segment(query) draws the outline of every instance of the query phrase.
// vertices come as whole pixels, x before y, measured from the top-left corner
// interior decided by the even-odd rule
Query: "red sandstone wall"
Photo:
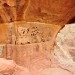
[[[0,0],[0,21],[1,23],[6,22],[11,22],[17,20],[15,21],[20,21],[22,20],[27,21],[31,21],[44,22],[54,24],[64,24],[68,22],[68,21],[74,17],[75,17],[75,1],[73,0],[60,0],[62,1],[58,0],[10,0],[12,1],[8,0]]]

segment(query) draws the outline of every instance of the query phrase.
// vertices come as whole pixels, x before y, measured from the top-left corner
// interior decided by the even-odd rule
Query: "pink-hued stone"
[[[48,42],[35,43],[31,44],[21,45],[9,45],[11,44],[7,45],[7,54],[8,52],[7,57],[9,59],[13,59],[19,66],[20,64],[20,68],[18,67],[15,68],[18,70],[15,70],[14,75],[73,75],[74,71],[75,71],[74,68],[73,68],[70,66],[65,65],[58,63],[58,62],[54,55],[53,46],[54,43],[52,41],[48,41]],[[22,70],[20,70],[20,69],[22,65]]]
[[[51,51],[53,51],[52,48],[53,44],[52,40],[51,42],[47,42],[37,43],[22,45],[7,45],[7,57],[8,59],[12,59],[16,61],[16,63],[22,66],[23,66],[27,67],[25,66],[30,67],[30,65],[34,63],[35,66],[36,62],[39,63],[40,60],[41,61],[43,62],[41,63],[40,64],[43,64],[41,65],[45,64],[50,63],[51,57],[52,56]],[[47,58],[48,59],[47,63],[44,62],[44,60],[45,62]],[[37,66],[37,65],[36,64],[36,66]],[[39,65],[39,64],[38,64],[38,65]]]
[[[65,50],[67,49],[63,49],[62,53],[61,50],[59,43],[57,44],[56,42],[56,45],[57,45],[55,49],[53,49],[54,43],[55,40],[53,39],[50,41],[38,43],[35,43],[22,45],[18,45],[8,44],[7,47],[7,51],[6,58],[8,59],[12,59],[12,60],[8,60],[1,58],[0,61],[0,73],[1,73],[0,75],[4,75],[2,74],[9,75],[75,75],[75,67],[71,64],[75,64],[69,61],[72,61],[70,60],[72,58],[69,58],[69,60],[68,61],[68,56],[65,54],[65,57],[63,53],[64,52],[68,53],[66,52],[69,52]],[[13,59],[15,61],[12,61]],[[55,41],[57,42],[59,41]],[[59,48],[58,46],[59,44]],[[59,60],[58,58],[59,56]],[[57,36],[58,38],[58,35]]]
[[[7,61],[6,59],[0,58],[0,70],[1,74],[3,71],[3,73],[6,72],[10,71],[9,72],[13,70],[14,69],[16,65],[14,61],[11,60]]]
[[[28,69],[17,65],[13,60],[7,60],[3,58],[0,58],[0,75],[25,75],[23,74],[29,75],[29,73]]]
[[[13,75],[30,75],[29,69],[27,68],[22,67],[17,65],[14,72],[13,71]]]
[[[52,67],[54,68],[50,67],[46,67],[38,69],[34,68],[36,69],[32,69],[31,67],[31,69],[24,67],[18,66],[15,62],[11,60],[7,60],[2,58],[0,58],[0,75],[75,75],[73,73],[68,70],[64,68],[58,67]],[[36,65],[40,66],[37,64],[36,64]],[[45,62],[45,61],[44,60],[44,62]]]

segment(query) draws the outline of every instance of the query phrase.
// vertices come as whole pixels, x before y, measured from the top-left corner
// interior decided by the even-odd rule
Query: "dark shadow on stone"
[[[75,17],[73,17],[66,23],[69,24],[75,23]]]

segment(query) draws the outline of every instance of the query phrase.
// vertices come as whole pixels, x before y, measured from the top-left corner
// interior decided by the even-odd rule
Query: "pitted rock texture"
[[[75,41],[74,43],[75,37],[75,24],[68,24],[70,25],[65,25],[65,27],[61,30],[60,31],[57,36],[56,41],[56,45],[54,50],[58,60],[59,60],[60,63],[70,65],[75,67]]]
[[[16,44],[24,45],[25,44],[36,43],[49,41],[55,37],[57,32],[58,32],[61,27],[56,25],[55,24],[53,28],[53,25],[43,23],[35,22],[28,22],[26,23],[22,23],[24,24],[18,23],[16,23],[17,28],[16,31],[17,31],[16,34]],[[56,29],[55,30],[55,28],[56,28]]]
[[[34,22],[42,22],[54,24],[61,24],[59,25],[63,24],[68,23],[69,20],[73,18],[74,18],[75,18],[75,5],[75,1],[73,0],[60,0],[62,1],[58,0],[10,0],[12,1],[8,0],[0,0],[0,11],[1,9],[0,14],[0,23],[8,22],[19,21]],[[75,23],[75,19],[74,19],[74,21]]]
[[[54,25],[54,26],[51,24],[42,23],[38,22],[32,22],[18,21],[20,22],[16,22],[8,23],[0,24],[0,31],[1,29],[0,34],[1,34],[0,37],[0,44],[20,44],[18,45],[22,44],[21,45],[33,43],[36,43],[49,41],[56,36],[57,32],[61,29],[61,26],[59,25]]]

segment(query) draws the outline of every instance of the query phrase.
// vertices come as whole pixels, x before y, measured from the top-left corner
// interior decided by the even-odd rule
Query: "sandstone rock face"
[[[42,23],[38,23],[30,22],[32,23],[28,22],[29,23],[22,22],[24,23],[14,22],[16,23],[11,23],[9,24],[10,26],[8,30],[9,31],[11,35],[8,36],[12,36],[9,39],[10,41],[8,45],[7,43],[5,47],[5,45],[1,45],[1,49],[0,49],[4,56],[0,56],[2,57],[6,57],[4,58],[10,59],[10,60],[2,59],[1,57],[0,66],[1,66],[0,69],[0,75],[6,74],[9,75],[36,75],[34,74],[39,75],[56,75],[54,74],[61,75],[73,75],[75,73],[75,69],[74,64],[72,57],[69,52],[70,51],[66,51],[66,50],[61,52],[61,51],[61,49],[58,49],[57,45],[59,44],[56,41],[56,47],[57,48],[53,49],[55,38],[57,33],[61,27],[56,25],[55,24],[53,28],[53,26],[49,24],[49,25],[45,24],[45,25]],[[32,42],[28,43],[26,41],[30,40],[25,38],[26,37],[28,37],[33,38],[28,35],[32,33],[36,34],[38,32],[36,31],[41,32],[43,33],[40,35],[40,39],[42,34],[43,35],[44,35],[43,37],[45,36],[46,33],[46,36],[50,34],[50,38],[47,42],[47,40],[38,42],[39,41],[35,42],[31,41]],[[17,43],[18,40],[16,39],[21,39],[20,36],[24,38],[25,39],[19,43]],[[62,52],[66,53],[64,55],[66,57],[63,57],[63,54]],[[49,37],[45,37],[44,39],[46,39]],[[15,61],[16,62],[10,61],[12,60],[11,59]],[[24,41],[24,44],[20,44],[23,42]],[[58,35],[59,35],[58,33],[57,38],[59,38]],[[61,53],[61,57],[60,58],[60,53]],[[30,31],[29,32],[29,33],[26,32]],[[37,37],[39,34],[36,36]],[[46,27],[44,26],[46,25]],[[34,34],[33,36],[35,36]],[[66,61],[67,59],[67,63]],[[49,31],[46,31],[47,30]]]
[[[35,69],[39,68],[39,70],[42,66],[42,68],[51,66],[50,62],[51,58],[52,60],[54,59],[50,57],[52,57],[53,53],[52,55],[53,49],[52,50],[53,46],[53,43],[54,45],[53,39],[52,41],[39,43],[30,44],[22,45],[10,45],[12,44],[8,45],[7,46],[7,57],[5,58],[10,59],[12,59],[16,61],[17,63],[18,64],[25,67],[30,67],[28,68],[32,67],[30,68],[37,68]],[[36,65],[37,64],[39,65]]]
[[[55,52],[55,54],[58,60],[61,64],[65,64],[66,65],[75,67],[75,41],[74,43],[75,37],[75,24],[71,24],[69,25],[65,25],[65,27],[61,30],[60,31],[57,36],[56,41],[56,45],[54,50]]]
[[[0,58],[0,73],[5,73],[10,72],[15,68],[16,64],[11,60],[7,61],[6,59]]]
[[[74,41],[75,37],[75,24],[74,24],[71,26],[66,26],[59,33],[58,32],[63,26],[65,23],[71,23],[75,22],[75,1],[73,0],[51,0],[0,0],[0,38],[0,75],[75,75],[75,47],[74,49],[75,43]],[[56,44],[55,48],[53,50],[54,45],[54,42],[56,42]],[[57,36],[56,40],[56,41],[55,40],[56,34]],[[12,59],[12,60],[5,60],[7,59]],[[3,59],[3,58],[7,58],[5,59]],[[13,59],[15,61],[12,61]]]
[[[6,45],[2,44],[2,46],[0,43],[0,59],[2,57],[6,57]]]
[[[26,75],[24,74],[29,75],[29,73],[28,69],[17,65],[13,60],[8,60],[1,58],[0,59],[0,75]]]
[[[60,30],[61,26],[57,25],[54,25],[54,26],[51,24],[42,23],[38,22],[31,22],[19,21],[21,22],[16,22],[1,24],[0,27],[1,30],[0,35],[1,33],[0,39],[0,43],[3,44],[20,44],[18,45],[22,44],[22,45],[26,44],[30,43],[28,44],[32,43],[36,43],[50,41],[52,37],[53,38],[54,38],[59,30]]]
[[[14,24],[17,26],[16,29],[16,44],[25,45],[23,44],[27,44],[30,43],[28,44],[33,43],[37,43],[49,41],[55,37],[57,32],[58,32],[61,27],[56,25],[54,25],[54,26],[49,24],[36,22],[32,22],[22,23],[22,24],[17,22],[17,23]],[[56,28],[56,29],[55,30],[55,28]]]
[[[7,24],[0,24],[0,43],[3,44],[7,43],[8,38],[9,34],[8,28]]]
[[[39,22],[44,22],[54,24],[64,24],[66,23],[71,19],[75,17],[75,1],[73,0],[60,0],[62,1],[58,0],[54,1],[56,0],[45,0],[47,1],[43,0],[10,0],[12,1],[8,0],[0,0],[0,19],[1,23],[5,22],[20,21],[24,21],[22,20],[29,22],[33,22],[31,21],[36,22],[36,21]],[[75,23],[75,18],[74,21]]]
[[[57,62],[55,58],[54,57],[53,49],[52,51],[50,45],[49,47],[50,42],[44,42],[46,43],[42,43],[27,45],[23,46],[25,45],[17,45],[19,46],[15,45],[17,46],[13,45],[8,45],[7,50],[9,51],[7,55],[7,57],[9,57],[17,62],[17,65],[14,61],[10,60],[2,59],[1,57],[0,62],[0,67],[1,65],[0,70],[0,75],[6,74],[7,75],[36,75],[34,74],[39,75],[45,75],[43,74],[48,75],[64,75],[62,74],[67,75],[74,75],[75,69],[74,71],[74,67],[73,69],[72,66],[63,65]],[[36,46],[38,45],[39,47]],[[51,51],[48,51],[49,50]],[[19,65],[21,66],[18,66]]]
[[[56,46],[54,50],[53,49],[55,38],[57,33],[61,27],[57,26],[59,27],[55,30],[56,29],[52,26],[51,28],[53,27],[53,29],[51,31],[54,30],[52,31],[57,31],[55,32],[50,33],[53,34],[50,36],[51,38],[48,42],[47,40],[43,42],[43,41],[38,42],[38,41],[33,43],[33,42],[28,43],[24,43],[23,45],[19,43],[19,45],[16,43],[16,44],[11,42],[11,43],[6,45],[5,56],[5,58],[9,59],[13,59],[12,60],[8,60],[8,62],[6,59],[2,59],[1,57],[0,61],[0,75],[6,74],[7,75],[36,75],[34,74],[39,75],[64,75],[62,74],[67,75],[74,75],[75,73],[75,64],[73,60],[71,55],[68,50],[65,49],[65,47],[64,45],[64,50],[62,46],[62,50],[61,48],[61,39],[60,41],[58,40],[62,38],[58,36],[60,35],[58,33],[56,41]],[[16,24],[18,25],[17,27],[15,22],[13,27],[13,24],[9,24],[12,26],[10,26],[12,35],[14,36],[10,37],[12,38],[11,41],[14,41],[14,38],[16,36],[17,36],[17,38],[16,37],[15,41],[18,41],[16,39],[20,36],[24,37],[25,37],[26,33],[27,35],[28,30],[27,28],[31,29],[30,26],[29,28],[30,24],[30,23],[26,23],[27,24],[29,25],[26,26],[24,25],[25,23],[24,24],[22,25]],[[33,30],[33,32],[37,31],[35,30],[34,29],[36,29],[35,26]],[[68,35],[69,37],[70,32],[73,30],[74,26],[71,31],[70,29],[70,31]],[[33,27],[35,23],[32,24],[31,22],[31,25]],[[14,35],[12,30],[15,30],[15,32]],[[0,50],[3,50],[3,46],[2,46]],[[44,28],[45,27],[41,27],[41,25],[38,25],[42,28],[41,29]],[[38,31],[40,30],[40,28],[36,25],[39,29]],[[17,33],[20,35],[18,36],[19,35],[16,35]],[[43,29],[42,32],[44,33]],[[63,29],[61,32],[64,31]],[[66,29],[65,34],[67,31]],[[25,42],[27,41],[22,40]],[[11,61],[13,60],[16,62]],[[49,24],[48,28],[50,26]],[[64,30],[66,28],[65,26]],[[67,40],[66,44],[68,42]],[[63,35],[62,37],[64,38]],[[55,27],[57,27],[56,25]],[[48,31],[50,32],[50,30]],[[72,33],[74,33],[73,31]],[[46,35],[48,35],[47,33]],[[63,44],[65,45],[65,43]]]

